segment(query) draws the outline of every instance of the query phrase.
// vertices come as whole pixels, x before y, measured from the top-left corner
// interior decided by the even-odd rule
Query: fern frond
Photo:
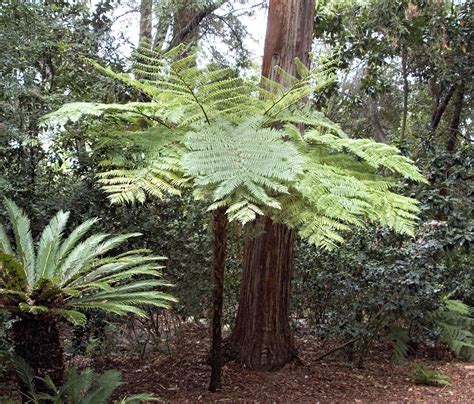
[[[182,158],[182,165],[188,175],[195,178],[195,185],[209,188],[213,194],[213,201],[232,200],[238,196],[238,202],[245,202],[237,206],[247,207],[245,218],[250,214],[249,207],[256,204],[278,208],[279,204],[269,193],[275,193],[279,194],[288,192],[287,184],[296,179],[297,175],[302,172],[301,166],[302,160],[297,150],[291,144],[284,141],[282,132],[271,129],[258,128],[254,119],[236,127],[225,123],[202,127],[190,133],[185,140],[185,144],[190,151]],[[235,213],[232,217],[237,218],[240,214]]]

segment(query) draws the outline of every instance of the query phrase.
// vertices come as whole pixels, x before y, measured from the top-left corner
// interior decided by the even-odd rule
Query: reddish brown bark
[[[230,355],[251,369],[272,370],[280,368],[295,356],[292,334],[289,323],[289,308],[290,288],[293,265],[293,250],[294,232],[285,225],[277,224],[266,218],[259,218],[252,224],[252,230],[258,233],[256,237],[247,239],[244,254],[244,269],[241,287],[238,312],[235,327],[229,340],[230,350]]]
[[[281,224],[273,223],[269,218],[259,218],[252,224],[255,236],[246,241],[244,250],[243,271],[238,312],[234,329],[226,344],[226,354],[252,369],[273,370],[282,367],[295,356],[293,341],[289,321],[289,303],[293,261],[293,250],[294,234],[292,230]],[[299,58],[305,65],[309,65],[314,20],[315,4],[313,0],[270,0],[262,74],[276,81],[283,82],[273,67],[278,66],[289,73],[296,75],[295,58]]]
[[[222,339],[222,321],[223,301],[224,279],[227,243],[228,237],[228,223],[226,215],[226,208],[225,207],[214,210],[213,219],[213,246],[214,250],[213,271],[213,307],[212,330],[212,338],[210,359],[211,369],[211,375],[209,389],[212,393],[221,387],[222,359],[221,343]]]

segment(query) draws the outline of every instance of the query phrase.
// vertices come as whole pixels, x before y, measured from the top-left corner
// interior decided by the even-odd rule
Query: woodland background
[[[354,139],[368,138],[396,146],[419,167],[428,184],[399,183],[403,194],[420,200],[421,213],[414,237],[400,235],[384,227],[372,226],[351,231],[342,245],[330,252],[296,238],[290,308],[291,325],[299,337],[316,340],[321,354],[336,346],[347,344],[335,353],[343,361],[362,368],[373,355],[389,355],[395,364],[424,353],[445,361],[451,354],[465,360],[473,359],[472,308],[474,304],[472,261],[473,220],[472,209],[473,116],[472,69],[474,62],[472,54],[474,16],[471,1],[375,0],[317,1],[313,34],[313,64],[329,60],[337,78],[310,98],[308,104],[326,115]],[[124,249],[148,248],[168,259],[162,272],[174,286],[171,292],[178,300],[170,310],[152,310],[149,320],[130,315],[122,317],[88,311],[86,327],[69,327],[65,332],[65,351],[69,363],[88,364],[95,357],[97,371],[104,370],[100,362],[112,349],[145,364],[154,353],[178,357],[183,364],[191,360],[179,356],[180,338],[200,341],[211,316],[212,294],[212,230],[206,204],[194,200],[191,192],[132,204],[112,204],[96,179],[107,159],[108,147],[88,123],[69,124],[63,132],[52,134],[39,125],[40,118],[69,102],[123,103],[143,100],[143,95],[125,84],[99,73],[83,60],[84,56],[118,72],[130,72],[130,61],[123,55],[128,39],[115,28],[116,8],[140,16],[139,38],[171,47],[180,43],[189,43],[205,63],[214,63],[250,77],[259,75],[260,64],[244,46],[248,28],[241,20],[252,21],[253,14],[267,8],[267,2],[186,0],[129,2],[109,0],[93,3],[77,1],[4,1],[0,4],[0,75],[0,194],[11,199],[27,211],[32,223],[33,238],[37,238],[52,216],[60,209],[71,211],[70,228],[92,217],[100,217],[95,230],[112,233],[141,232],[143,237],[127,241]],[[238,304],[245,228],[237,224],[230,224],[224,291],[224,333],[233,328]],[[432,314],[444,310],[447,300],[461,302],[471,308],[462,321],[452,313],[438,321]],[[2,352],[8,353],[13,345],[9,333],[15,318],[3,313],[0,332]],[[147,390],[145,385],[134,386],[132,376],[126,391],[136,392]],[[0,370],[8,381],[12,370],[7,360]],[[7,213],[0,207],[2,224]],[[373,317],[384,318],[374,326]],[[157,386],[151,393],[164,394]]]

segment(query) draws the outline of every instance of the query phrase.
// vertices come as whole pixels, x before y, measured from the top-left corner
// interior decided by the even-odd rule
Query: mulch
[[[379,347],[372,351],[362,370],[347,363],[343,355],[336,354],[319,361],[315,359],[328,348],[322,349],[318,340],[312,336],[304,335],[297,336],[296,342],[301,362],[290,364],[275,372],[260,372],[247,370],[237,363],[227,363],[223,370],[223,389],[213,394],[207,390],[210,371],[207,361],[209,346],[208,331],[200,327],[189,327],[182,331],[171,355],[149,352],[143,357],[118,352],[95,358],[91,364],[97,371],[114,368],[122,371],[125,382],[118,393],[118,397],[139,392],[154,393],[165,401],[174,403],[219,402],[286,403],[290,402],[333,403],[474,403],[474,364],[452,360],[431,360],[425,357],[411,359],[399,367],[391,362],[389,347]],[[408,376],[415,363],[422,363],[445,374],[450,380],[450,386],[436,387],[415,385]]]

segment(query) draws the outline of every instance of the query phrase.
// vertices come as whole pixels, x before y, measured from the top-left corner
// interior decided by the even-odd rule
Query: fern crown
[[[277,68],[282,84],[263,77],[259,83],[239,77],[232,69],[213,66],[198,67],[195,55],[186,55],[183,48],[179,46],[164,55],[143,47],[136,51],[134,61],[134,76],[119,74],[88,60],[98,71],[126,83],[147,96],[150,102],[122,104],[68,104],[44,118],[47,124],[62,126],[87,116],[94,121],[107,140],[111,157],[107,163],[110,168],[99,175],[100,181],[112,202],[125,203],[143,202],[149,196],[161,198],[167,194],[179,194],[183,187],[193,187],[196,196],[209,199],[209,210],[225,205],[229,219],[245,223],[263,214],[299,229],[301,235],[317,245],[330,249],[343,240],[343,234],[353,226],[362,226],[372,222],[388,226],[401,233],[412,234],[418,211],[417,202],[396,192],[399,179],[425,181],[413,163],[393,147],[366,139],[351,139],[340,128],[321,113],[303,105],[304,100],[334,80],[334,74],[328,63],[310,71],[297,61],[298,79]],[[142,152],[134,155],[117,146],[126,141]],[[137,129],[124,132],[123,126],[134,127],[139,120],[143,124]],[[117,127],[109,117],[120,117],[122,123]],[[302,124],[306,129],[303,137]]]

